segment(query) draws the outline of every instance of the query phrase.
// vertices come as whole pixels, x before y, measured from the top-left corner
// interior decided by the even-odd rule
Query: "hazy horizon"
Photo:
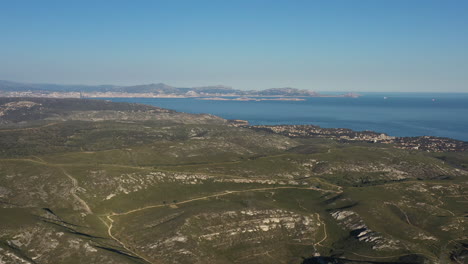
[[[24,84],[37,85],[52,85],[75,86],[87,86],[91,87],[102,86],[119,86],[123,87],[128,86],[137,86],[141,85],[162,84],[168,85],[177,88],[190,88],[207,87],[222,86],[245,91],[251,90],[253,91],[269,89],[274,88],[289,88],[302,89],[309,90],[324,94],[325,93],[335,94],[352,93],[386,93],[390,94],[395,93],[405,93],[426,94],[424,93],[433,94],[442,93],[453,94],[459,93],[462,94],[468,94],[468,91],[366,91],[362,90],[360,91],[348,90],[342,89],[344,90],[318,90],[303,88],[293,87],[289,86],[281,87],[271,87],[259,89],[260,88],[254,88],[240,89],[229,85],[221,84],[210,84],[195,86],[191,85],[187,86],[176,86],[169,83],[163,82],[139,83],[130,84],[124,85],[119,85],[110,83],[96,84],[70,83],[64,83],[42,82],[21,82],[9,80],[0,80],[1,81]]]
[[[325,92],[468,92],[468,1],[438,1],[434,0],[394,1],[259,1],[140,1],[136,3],[128,1],[97,2],[91,1],[67,2],[47,1],[4,1],[0,10],[0,28],[2,35],[0,46],[0,79],[17,82],[90,85],[130,85],[154,83],[164,83],[177,87],[194,87],[220,84],[243,90],[258,90],[271,88],[288,87]]]

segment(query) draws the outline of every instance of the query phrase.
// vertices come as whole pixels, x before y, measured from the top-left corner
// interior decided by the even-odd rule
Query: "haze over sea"
[[[468,141],[468,93],[360,93],[363,97],[355,98],[342,98],[310,97],[303,101],[221,101],[199,100],[195,98],[106,98],[116,102],[125,102],[142,103],[189,113],[208,113],[228,119],[240,119],[249,121],[253,125],[306,124],[311,124],[329,128],[348,128],[359,131],[368,130],[386,133],[392,136],[431,136],[446,137]]]

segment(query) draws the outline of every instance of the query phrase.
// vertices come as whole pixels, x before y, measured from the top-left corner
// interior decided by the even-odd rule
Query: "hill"
[[[468,257],[466,212],[468,172],[468,156],[466,152],[437,153],[397,148],[390,144],[342,141],[317,137],[292,138],[256,128],[234,126],[229,121],[210,115],[192,115],[150,106],[80,99],[0,98],[0,259],[1,263],[317,263],[465,263]]]

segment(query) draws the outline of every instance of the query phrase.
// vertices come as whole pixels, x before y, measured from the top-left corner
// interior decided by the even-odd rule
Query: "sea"
[[[188,113],[207,113],[219,116],[226,119],[236,119],[247,120],[251,125],[312,124],[327,128],[347,128],[359,131],[368,130],[385,133],[391,136],[436,136],[468,141],[468,93],[359,93],[363,96],[357,98],[335,97],[309,97],[302,101],[226,101],[200,100],[196,98],[104,98],[116,102],[126,102],[146,104]]]

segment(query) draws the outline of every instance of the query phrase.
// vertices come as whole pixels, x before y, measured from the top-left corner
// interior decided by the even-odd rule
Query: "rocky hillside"
[[[467,241],[468,154],[464,152],[436,153],[396,148],[392,145],[361,142],[342,142],[326,138],[291,138],[265,131],[233,126],[223,119],[209,115],[191,115],[150,106],[93,100],[61,99],[1,98],[0,106],[0,263],[139,263],[143,264],[168,263],[338,263],[390,263],[407,264],[466,263],[468,259]]]
[[[4,125],[13,124],[20,124],[24,125],[25,122],[46,121],[65,121],[70,120],[93,121],[117,120],[138,121],[166,121],[175,123],[192,124],[223,124],[227,121],[213,115],[203,114],[198,115],[181,113],[171,110],[145,105],[125,103],[114,103],[109,101],[81,99],[63,99],[41,98],[0,98],[0,124]]]

